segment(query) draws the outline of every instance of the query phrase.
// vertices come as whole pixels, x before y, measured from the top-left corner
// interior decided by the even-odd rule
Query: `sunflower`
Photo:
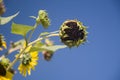
[[[39,57],[38,56],[38,52],[37,51],[31,52],[29,52],[30,48],[29,46],[24,53],[24,55],[23,53],[20,57],[20,61],[21,63],[18,68],[19,72],[24,76],[26,76],[28,72],[28,75],[32,74],[31,73],[31,68],[33,71],[36,65],[37,65],[37,61]]]
[[[12,80],[12,78],[14,73],[13,73],[9,70],[7,71],[5,66],[0,63],[0,80]]]
[[[60,36],[61,41],[66,45],[71,48],[71,47],[78,46],[86,41],[87,35],[86,27],[79,21],[77,20],[68,20],[66,21],[61,25],[59,34]]]
[[[0,50],[3,50],[2,47],[6,48],[6,42],[4,40],[4,36],[0,34]]]

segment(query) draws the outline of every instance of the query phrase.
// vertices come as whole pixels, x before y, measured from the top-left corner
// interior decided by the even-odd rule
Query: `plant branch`
[[[37,42],[42,40],[43,39],[45,38],[41,37],[29,43],[18,55],[8,67],[7,70],[9,70],[17,61],[22,54],[23,54],[27,47],[29,47],[31,45],[35,44]],[[59,34],[57,33],[55,34],[50,34],[46,36],[47,38],[50,37],[59,36]]]
[[[42,40],[43,39],[45,38],[41,37],[29,43],[28,46],[35,44],[37,42]],[[55,36],[59,36],[59,34],[55,33],[57,34],[51,34],[45,37],[47,38]]]
[[[33,34],[38,25],[39,24],[35,23],[34,27],[29,36],[27,42],[29,42],[32,37]]]
[[[24,52],[28,46],[26,46],[18,55],[8,67],[7,70],[8,70],[16,63],[19,58]]]

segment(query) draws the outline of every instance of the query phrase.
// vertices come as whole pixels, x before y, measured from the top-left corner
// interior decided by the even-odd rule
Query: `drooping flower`
[[[37,51],[31,52],[29,52],[30,48],[29,46],[24,53],[24,55],[23,53],[20,57],[20,62],[21,62],[18,68],[19,72],[24,76],[28,75],[26,74],[30,75],[31,73],[31,69],[34,70],[36,65],[37,65],[37,61],[39,57],[38,56],[38,52]]]
[[[69,47],[78,46],[86,41],[87,33],[85,25],[84,27],[83,25],[80,21],[76,20],[68,20],[66,21],[61,25],[59,34],[60,36],[61,41],[66,45]]]
[[[43,56],[46,61],[50,61],[53,56],[54,52],[53,54],[53,51],[50,51],[46,50],[42,52]]]
[[[6,48],[6,42],[4,40],[4,36],[0,34],[0,50],[4,50],[3,49],[2,47]]]
[[[6,10],[5,7],[3,0],[0,0],[0,16],[5,13]]]
[[[49,25],[50,27],[50,20],[48,16],[48,13],[44,10],[39,10],[38,15],[38,19],[37,17],[36,21],[39,25],[41,23],[44,28],[48,28]]]

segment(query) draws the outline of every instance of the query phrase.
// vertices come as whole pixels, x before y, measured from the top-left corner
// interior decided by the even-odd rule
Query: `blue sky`
[[[34,20],[28,17],[29,16],[37,16],[38,12],[41,9],[45,9],[49,14],[50,19],[51,17],[51,26],[47,29],[49,30],[45,30],[40,26],[33,35],[36,35],[32,38],[35,39],[40,32],[45,31],[53,31],[58,30],[60,26],[65,20],[70,19],[77,19],[81,21],[85,26],[90,27],[87,29],[89,33],[87,38],[88,42],[84,45],[77,47],[79,48],[74,48],[70,49],[68,48],[60,50],[55,52],[55,54],[50,62],[44,61],[42,56],[40,54],[40,59],[38,64],[36,67],[35,71],[32,71],[32,75],[25,78],[20,75],[18,71],[13,80],[120,80],[120,35],[119,37],[120,31],[120,1],[118,0],[4,0],[4,2],[6,6],[7,11],[6,12],[3,16],[8,16],[20,11],[19,15],[9,23],[0,28],[0,33],[4,34],[5,37],[8,44],[12,41],[16,41],[22,38],[21,36],[17,36],[10,33],[12,21],[16,23],[30,25],[34,25]],[[58,38],[55,38],[55,42],[59,44],[61,44],[61,43]],[[9,57],[13,58],[14,54]],[[14,66],[16,68],[17,66],[18,65]]]

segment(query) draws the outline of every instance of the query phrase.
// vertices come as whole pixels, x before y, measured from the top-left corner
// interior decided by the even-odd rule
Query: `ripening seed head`
[[[86,28],[80,21],[76,20],[68,20],[66,21],[61,25],[59,33],[60,38],[62,42],[66,45],[71,48],[71,47],[78,46],[86,41],[87,33]]]

